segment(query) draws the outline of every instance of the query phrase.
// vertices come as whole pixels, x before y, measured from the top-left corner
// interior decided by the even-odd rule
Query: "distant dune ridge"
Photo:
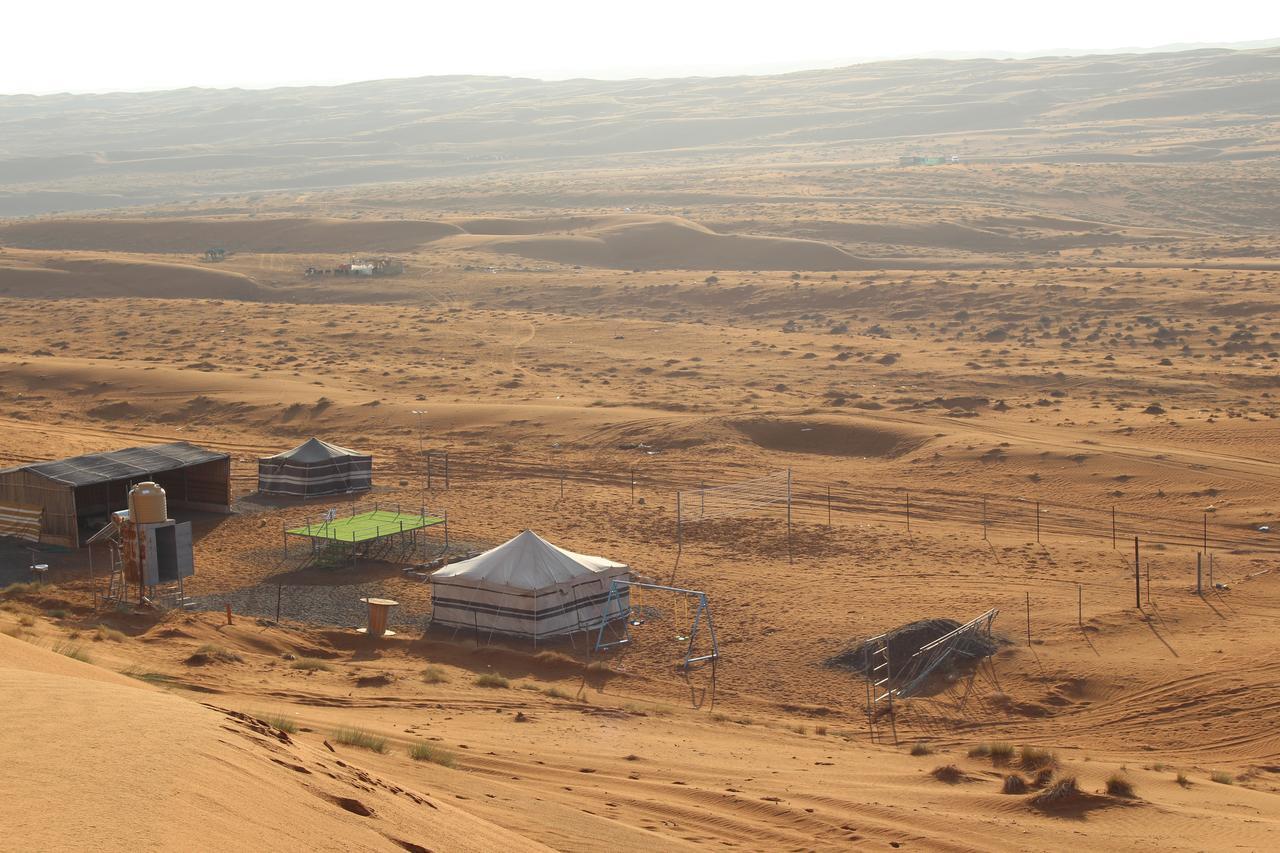
[[[194,89],[134,94],[0,97],[4,145],[0,160],[0,216],[115,207],[256,191],[307,191],[403,181],[425,182],[586,168],[656,158],[683,164],[714,159],[745,162],[771,148],[795,151],[805,159],[894,163],[898,155],[929,150],[938,143],[966,153],[1112,161],[1246,160],[1275,153],[1275,141],[1255,132],[1257,118],[1280,112],[1280,47],[1249,51],[1213,49],[1169,53],[1056,57],[1012,61],[918,59],[771,76],[612,81],[557,81],[461,76],[378,81],[335,87],[282,88],[262,91]],[[1219,115],[1208,144],[1170,146],[1164,141],[1170,119],[1199,119],[1206,114]],[[708,190],[696,182],[679,188]]]

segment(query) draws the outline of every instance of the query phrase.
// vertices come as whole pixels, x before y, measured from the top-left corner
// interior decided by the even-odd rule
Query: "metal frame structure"
[[[719,660],[718,644],[707,593],[698,590],[616,578],[611,580],[609,594],[601,614],[599,629],[594,651],[599,652],[631,643],[629,618],[632,605],[622,608],[619,587],[624,586],[635,588],[659,590],[697,598],[697,605],[688,639],[688,645],[681,665],[684,670],[697,663]],[[702,655],[695,655],[694,650],[699,630],[704,614],[712,652]],[[610,622],[620,619],[623,624],[623,637],[605,643],[605,631]],[[610,613],[616,602],[618,602],[616,613]]]
[[[367,530],[358,536],[353,530],[350,538],[344,538],[331,526],[339,522],[336,508],[329,510],[319,523],[313,523],[309,515],[305,521],[305,526],[290,528],[287,521],[282,523],[283,559],[289,559],[289,538],[294,537],[309,540],[311,548],[308,560],[315,560],[326,547],[349,546],[351,563],[354,567],[359,555],[369,559],[403,558],[412,553],[416,554],[420,546],[426,546],[428,528],[442,523],[444,531],[444,548],[448,549],[448,522],[447,511],[440,517],[429,515],[424,506],[415,514],[401,512],[399,505],[384,508],[387,513],[394,512],[395,518],[388,520],[386,528],[376,521],[371,533]],[[340,521],[351,521],[364,516],[376,515],[385,510],[376,502],[371,510],[357,511],[358,507],[353,502],[350,515]],[[400,541],[400,548],[387,547],[387,542],[394,539]]]

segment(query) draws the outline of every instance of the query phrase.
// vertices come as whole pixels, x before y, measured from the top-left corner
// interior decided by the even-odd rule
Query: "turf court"
[[[343,518],[337,518],[331,521],[321,521],[286,530],[289,535],[344,542],[368,542],[387,536],[405,533],[442,523],[445,519],[428,515],[405,513],[395,510],[378,509]]]

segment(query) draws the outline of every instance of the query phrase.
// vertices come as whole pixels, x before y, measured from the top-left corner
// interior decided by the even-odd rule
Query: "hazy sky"
[[[35,93],[236,86],[261,87],[445,74],[617,77],[757,72],[833,66],[868,59],[951,52],[1038,52],[1061,48],[1115,49],[1192,42],[1236,42],[1280,37],[1280,1],[1233,0],[1148,2],[1077,0],[1055,3],[1026,0],[900,0],[896,2],[789,0],[645,0],[578,2],[574,0],[464,0],[400,2],[385,0],[213,0],[209,2],[133,0],[15,0],[4,4],[4,39],[0,51],[0,93]]]

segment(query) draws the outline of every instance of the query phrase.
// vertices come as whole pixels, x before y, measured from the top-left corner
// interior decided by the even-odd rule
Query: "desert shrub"
[[[81,645],[67,642],[63,642],[55,645],[53,650],[57,653],[86,663],[92,663],[91,658],[88,652]]]
[[[534,656],[534,660],[539,664],[546,666],[577,666],[577,661],[569,655],[559,652],[546,650],[538,653]]]
[[[547,688],[543,691],[548,697],[555,699],[569,700],[573,698],[570,694],[556,687],[552,686]]]
[[[998,765],[1008,764],[1012,760],[1014,753],[1014,749],[1010,744],[1000,742],[989,745],[989,754],[993,764]]]
[[[65,619],[69,613],[65,609],[59,608],[54,608],[46,611],[46,614],[53,619]]]
[[[451,768],[455,766],[456,760],[455,755],[447,750],[422,743],[417,743],[410,747],[409,756],[416,761],[425,761]]]
[[[1234,777],[1230,773],[1223,771],[1213,771],[1210,777],[1213,782],[1226,785],[1233,785],[1235,781]]]
[[[950,784],[954,784],[962,780],[964,776],[963,772],[953,764],[936,767],[931,774],[937,780]]]
[[[105,641],[122,642],[126,639],[126,635],[122,632],[105,625],[99,624],[95,630],[93,636],[94,640],[100,642]]]
[[[352,728],[343,728],[333,732],[333,737],[338,743],[365,749],[379,753],[385,753],[387,749],[387,740],[364,730]]]
[[[187,659],[187,663],[197,665],[212,663],[229,663],[242,662],[243,658],[235,652],[215,644],[206,644],[201,646]]]
[[[971,758],[984,758],[990,756],[990,746],[986,744],[979,744],[969,748],[967,755]]]
[[[433,665],[425,668],[421,673],[423,681],[428,684],[439,684],[448,682],[449,678],[442,668]]]
[[[1032,803],[1038,806],[1052,806],[1062,804],[1079,795],[1079,788],[1075,777],[1064,777],[1033,796],[1031,799]]]
[[[933,750],[924,741],[917,741],[912,745],[910,752],[911,756],[924,756],[932,754]]]
[[[1114,797],[1133,798],[1135,794],[1132,783],[1119,773],[1113,773],[1106,781],[1106,792]]]
[[[0,596],[5,598],[19,596],[33,592],[39,588],[37,584],[33,583],[13,583],[0,589]]]
[[[32,627],[36,624],[34,618],[29,615],[24,615],[19,617],[19,625],[26,627]]]
[[[1002,793],[1017,795],[1024,794],[1029,789],[1026,780],[1021,776],[1017,774],[1011,774],[1004,777],[1002,789]]]
[[[821,736],[826,736],[828,732],[828,727],[825,725],[817,725],[814,729],[815,734]]]
[[[1184,772],[1179,771],[1176,776],[1176,783],[1185,788],[1191,786],[1191,781]]]
[[[1036,747],[1025,746],[1021,748],[1020,763],[1023,768],[1029,770],[1037,770],[1042,768],[1055,766],[1057,762],[1056,754],[1048,750]]]
[[[1054,769],[1051,767],[1046,767],[1039,770],[1036,774],[1033,781],[1034,786],[1038,788],[1043,788],[1047,786],[1052,782],[1054,775]]]
[[[495,673],[483,673],[474,680],[474,684],[480,687],[502,689],[509,688],[510,684],[508,679]]]
[[[332,666],[325,661],[313,658],[303,657],[298,659],[291,664],[291,668],[295,670],[308,671],[328,671],[332,670]]]

